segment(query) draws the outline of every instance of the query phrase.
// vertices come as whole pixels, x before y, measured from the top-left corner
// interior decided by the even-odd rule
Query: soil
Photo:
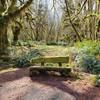
[[[0,74],[0,100],[100,100],[100,89],[99,87],[95,87],[91,85],[89,81],[90,75],[88,74],[84,74],[84,79],[80,79],[70,78],[55,76],[51,75],[47,75],[41,76],[42,75],[32,77],[28,77],[29,73],[27,68],[23,68],[25,69],[18,69],[13,71],[5,72]]]

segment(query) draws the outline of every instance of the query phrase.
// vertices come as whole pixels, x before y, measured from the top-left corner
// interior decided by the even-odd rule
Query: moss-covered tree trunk
[[[20,13],[24,11],[22,10],[26,10],[24,9],[26,8],[31,4],[33,0],[29,0],[21,6],[16,9],[17,10],[12,11],[11,9],[14,4],[16,1],[17,0],[12,0],[11,4],[5,11],[0,14],[0,56],[7,54],[8,43],[7,30],[8,26],[10,22],[10,21],[14,21],[12,20],[17,17],[17,15],[18,17]]]
[[[7,48],[8,42],[7,33],[6,29],[1,29],[0,27],[0,55],[6,54],[7,53],[6,50],[7,52]]]
[[[7,50],[8,42],[7,29],[9,20],[6,20],[8,19],[4,16],[1,16],[0,23],[0,55],[4,55],[7,54]]]

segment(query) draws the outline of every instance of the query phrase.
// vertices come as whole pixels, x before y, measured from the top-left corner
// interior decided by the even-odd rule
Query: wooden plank
[[[54,71],[65,70],[72,69],[69,67],[35,67],[33,66],[28,69],[33,70],[41,70],[52,71],[53,70]]]
[[[68,63],[69,61],[69,56],[65,57],[52,57],[46,58],[48,57],[44,58],[33,59],[32,58],[31,63]]]
[[[35,67],[33,66],[29,68],[30,74],[30,76],[34,76],[35,75],[43,73],[41,74],[43,74],[47,72],[53,72],[51,71],[55,72],[59,72],[61,75],[66,76],[71,72],[71,68],[69,67],[65,68],[67,67]]]

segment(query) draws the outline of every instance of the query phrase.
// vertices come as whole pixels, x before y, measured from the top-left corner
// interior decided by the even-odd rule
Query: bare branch
[[[14,9],[15,4],[16,6],[16,0],[11,0],[11,3],[7,8],[4,13],[6,13],[4,14],[8,13],[12,11],[12,9]]]
[[[69,10],[68,4],[67,0],[65,0],[66,8],[69,18],[70,23],[75,32],[78,37],[78,38],[80,41],[81,42],[82,41],[80,36],[73,23],[71,19],[70,13]]]
[[[24,11],[22,10],[25,10],[29,5],[30,7],[30,3],[31,4],[33,0],[29,0],[21,6],[15,11],[8,14],[8,16],[11,20],[11,18],[16,18],[14,17],[20,16],[18,15]]]

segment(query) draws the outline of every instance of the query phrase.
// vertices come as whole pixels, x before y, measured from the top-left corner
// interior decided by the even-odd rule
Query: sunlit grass
[[[11,47],[14,49],[9,52],[11,52],[11,56],[18,57],[19,57],[23,55],[33,49],[36,49],[40,51],[42,55],[46,56],[47,57],[56,56],[60,57],[64,57],[68,55],[69,49],[69,48],[62,46],[55,46],[41,45],[35,45],[34,47],[20,46]]]
[[[14,71],[18,70],[18,68],[10,67],[4,69],[0,69],[0,74],[2,74],[8,72]]]

